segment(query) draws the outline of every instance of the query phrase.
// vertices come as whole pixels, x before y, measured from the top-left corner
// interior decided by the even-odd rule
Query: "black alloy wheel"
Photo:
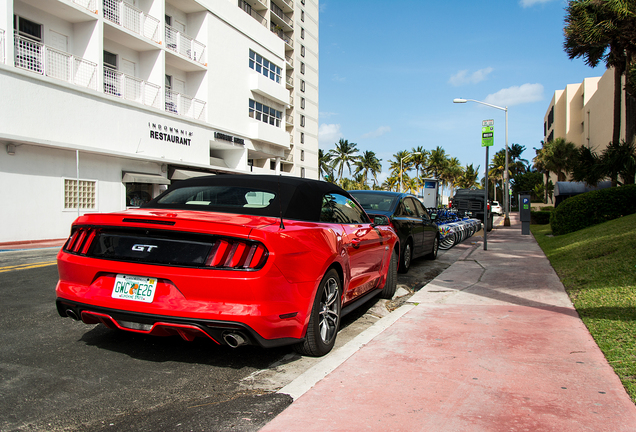
[[[327,354],[334,346],[340,322],[341,304],[341,295],[342,291],[340,287],[341,282],[338,274],[333,268],[326,273],[321,282],[315,297],[307,330],[305,340],[293,346],[297,352],[303,355],[317,357]]]
[[[426,254],[426,258],[430,260],[434,260],[437,258],[439,247],[439,237],[435,236],[432,250],[427,256]]]
[[[412,241],[408,240],[404,248],[400,261],[399,269],[398,269],[400,273],[405,273],[409,270],[412,259],[412,254],[413,256],[411,242]]]

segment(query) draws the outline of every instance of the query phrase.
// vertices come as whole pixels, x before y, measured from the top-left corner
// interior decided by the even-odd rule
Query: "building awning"
[[[165,177],[155,174],[135,173],[127,172],[123,172],[123,177],[122,181],[125,183],[147,183],[156,184],[167,185],[171,184],[171,181]]]
[[[173,173],[170,178],[172,179],[170,180],[183,180],[195,177],[214,175],[215,174],[205,172],[193,171],[179,169],[175,169]]]

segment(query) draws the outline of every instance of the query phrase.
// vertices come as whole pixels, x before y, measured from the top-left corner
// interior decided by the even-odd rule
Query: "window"
[[[330,223],[359,224],[357,223],[370,223],[363,209],[356,204],[352,199],[338,194],[326,194],[323,198],[320,220],[321,222]]]
[[[281,83],[281,68],[264,58],[258,54],[251,50],[249,52],[249,67],[259,73],[265,76],[278,83]]]
[[[300,140],[301,144],[304,144],[305,140],[305,136],[304,132],[301,132],[300,135]]]
[[[267,106],[259,102],[249,99],[249,117],[256,119],[277,127],[281,127],[282,112],[275,109]]]
[[[305,29],[301,27],[301,31],[300,36],[301,34],[301,39],[304,39],[305,37]]]
[[[138,207],[150,201],[153,197],[153,193],[154,185],[149,183],[125,183],[126,189],[126,207]]]
[[[305,46],[303,45],[301,45],[301,56],[304,57],[305,57]]]
[[[165,77],[165,87],[168,91],[169,90],[172,88],[172,76],[166,74]]]
[[[305,19],[305,15],[304,11],[301,11],[301,20],[303,23]]]
[[[304,162],[304,150],[301,150],[300,158],[302,162],[303,160]]]
[[[165,15],[165,24],[171,26],[172,24],[172,17],[168,15]]]
[[[301,167],[301,178],[305,178],[305,168],[303,167]]]
[[[301,64],[300,70],[301,74],[305,74],[305,65],[302,61]]]
[[[304,5],[305,5],[305,0],[301,0],[301,4]]]
[[[274,171],[276,170],[276,161],[274,160],[270,160],[270,169]]]
[[[103,53],[103,58],[104,66],[109,67],[116,70],[117,68],[117,55],[108,51],[104,50]]]
[[[418,200],[413,200],[416,209],[419,214],[419,216],[426,220],[430,220],[430,217],[428,213],[421,202]]]
[[[79,189],[77,179],[64,179],[64,209],[96,209],[96,181],[79,180]]]
[[[38,42],[42,42],[42,25],[29,20],[20,16],[14,15],[14,27],[18,34]]]
[[[305,109],[305,98],[301,97],[301,109]]]
[[[301,80],[301,85],[300,90],[303,92],[305,92],[305,81],[303,80]]]
[[[300,117],[300,125],[301,127],[305,127],[305,117],[306,116],[302,115]]]

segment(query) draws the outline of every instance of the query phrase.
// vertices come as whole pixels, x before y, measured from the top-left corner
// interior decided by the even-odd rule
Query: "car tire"
[[[439,237],[435,235],[434,241],[433,248],[431,252],[427,255],[426,254],[426,259],[433,260],[437,258],[439,247]]]
[[[309,322],[304,341],[299,343],[294,346],[295,351],[302,355],[316,357],[322,356],[330,352],[334,345],[339,328],[341,309],[341,295],[342,291],[340,278],[337,272],[333,268],[325,274],[320,284],[314,300]]]
[[[397,285],[397,275],[398,261],[397,252],[394,250],[392,253],[388,271],[385,284],[380,294],[380,298],[385,299],[392,299],[396,291]]]
[[[407,241],[402,254],[400,258],[400,262],[398,270],[401,273],[407,273],[410,267],[411,262],[413,257],[413,252],[410,239],[409,241]]]

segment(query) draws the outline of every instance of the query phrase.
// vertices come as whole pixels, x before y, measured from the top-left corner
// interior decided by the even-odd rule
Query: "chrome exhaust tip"
[[[70,309],[68,309],[64,312],[66,312],[66,315],[74,320],[79,321],[80,319],[79,317],[74,310]]]
[[[241,334],[237,333],[227,333],[223,335],[223,338],[226,344],[232,348],[236,348],[240,346],[248,344],[247,343],[247,342],[243,336]]]

